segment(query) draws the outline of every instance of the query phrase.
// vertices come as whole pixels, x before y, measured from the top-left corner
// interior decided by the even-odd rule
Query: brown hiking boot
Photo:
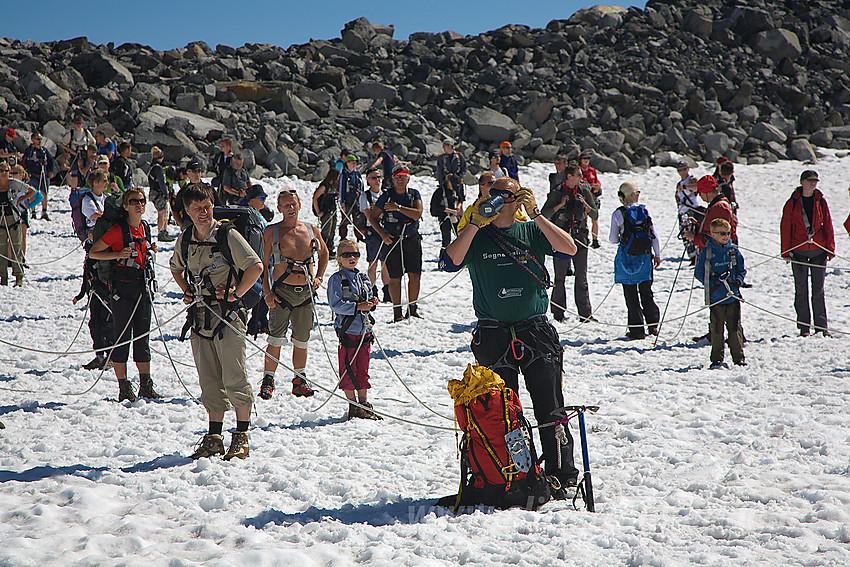
[[[379,415],[374,412],[370,403],[365,401],[361,403],[367,409],[361,409],[363,415],[359,416],[365,419],[380,420],[384,419]]]
[[[129,380],[118,380],[119,388],[119,394],[118,401],[120,402],[124,401],[135,402],[137,398],[133,391],[132,385]]]
[[[249,445],[247,432],[239,431],[235,431],[232,435],[232,439],[231,444],[227,452],[222,459],[228,461],[235,457],[242,459],[249,457]]]
[[[212,434],[208,433],[200,440],[196,446],[195,452],[190,457],[191,459],[196,460],[200,458],[205,458],[225,453],[222,434]]]
[[[292,381],[292,393],[297,397],[310,397],[314,395],[314,392],[309,386],[304,378],[299,376],[295,376]]]
[[[163,397],[157,393],[154,389],[152,379],[148,377],[149,378],[140,378],[140,386],[138,392],[138,397],[150,399],[160,399]]]

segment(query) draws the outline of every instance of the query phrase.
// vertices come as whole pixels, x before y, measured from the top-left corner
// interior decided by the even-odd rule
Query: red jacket
[[[586,168],[581,169],[582,174],[582,178],[589,184],[595,184],[599,182],[596,170],[593,167],[589,166]]]
[[[833,258],[835,249],[833,226],[828,206],[820,190],[815,189],[813,194],[814,202],[811,224],[811,240],[803,218],[802,200],[802,188],[798,187],[792,194],[784,206],[780,225],[781,237],[781,254],[783,258],[789,259],[792,251],[819,250],[826,249],[828,259]]]
[[[710,225],[713,220],[720,218],[724,219],[731,224],[731,240],[736,242],[736,234],[737,220],[728,201],[724,196],[720,195],[709,204],[702,222],[697,233],[695,234],[693,242],[699,252],[702,250],[711,238],[710,233]]]

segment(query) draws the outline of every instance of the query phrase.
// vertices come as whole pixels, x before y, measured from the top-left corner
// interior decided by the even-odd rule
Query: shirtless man
[[[264,365],[264,376],[259,395],[263,399],[270,399],[274,390],[274,376],[280,355],[281,348],[286,342],[286,331],[292,321],[291,341],[293,345],[292,364],[295,374],[292,381],[292,391],[295,396],[311,397],[314,393],[305,380],[308,343],[313,322],[312,294],[320,285],[329,260],[329,252],[317,226],[297,220],[302,203],[294,190],[285,190],[278,194],[278,209],[283,216],[283,220],[266,228],[263,237],[263,265],[273,264],[272,285],[265,273],[261,279],[266,302],[270,310],[268,343]],[[318,252],[318,267],[313,267],[313,252]]]

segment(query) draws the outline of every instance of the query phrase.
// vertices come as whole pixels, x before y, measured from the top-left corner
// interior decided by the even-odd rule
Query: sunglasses
[[[129,199],[128,200],[128,204],[132,206],[141,205],[145,205],[146,203],[146,199],[144,198],[131,198]]]
[[[382,176],[378,175],[374,176],[368,176],[367,179],[372,180],[378,180],[382,179]]]
[[[712,231],[711,234],[721,236],[729,236],[731,235],[731,231],[717,231],[719,232]]]
[[[264,201],[266,200],[266,196],[264,195],[260,195],[255,198],[259,199],[260,201]]]
[[[516,195],[511,191],[507,189],[499,189],[495,188],[490,190],[490,196],[501,196],[505,203],[511,203],[516,201]]]
[[[359,253],[361,252],[355,252],[351,251],[353,252],[344,252],[339,254],[340,257],[345,259],[352,258],[359,258],[361,254]]]

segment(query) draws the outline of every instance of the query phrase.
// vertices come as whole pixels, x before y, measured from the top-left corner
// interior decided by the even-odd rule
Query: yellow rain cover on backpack
[[[505,382],[499,375],[488,368],[477,364],[473,365],[468,365],[463,375],[463,380],[450,380],[447,386],[449,392],[454,401],[455,405],[467,405],[478,396],[486,393],[492,390],[503,390],[505,387]]]

